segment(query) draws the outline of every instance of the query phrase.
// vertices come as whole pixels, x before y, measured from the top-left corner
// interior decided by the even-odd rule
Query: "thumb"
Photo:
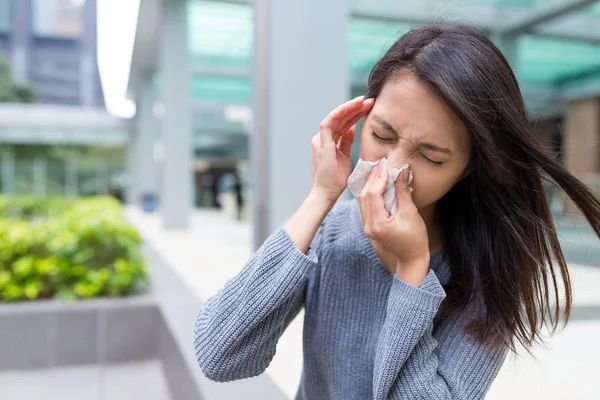
[[[409,186],[412,180],[412,173],[407,164],[401,168],[401,171],[395,183],[395,188],[397,203],[398,208],[399,208],[408,201],[412,202],[411,192],[412,190]]]

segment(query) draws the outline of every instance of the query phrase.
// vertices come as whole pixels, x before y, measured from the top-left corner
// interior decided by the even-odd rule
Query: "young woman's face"
[[[360,145],[360,157],[366,161],[375,161],[386,156],[390,166],[398,168],[408,163],[414,177],[412,199],[419,210],[435,204],[442,197],[464,176],[470,157],[470,143],[466,128],[459,118],[430,85],[420,80],[414,75],[408,72],[401,72],[385,84],[363,126]]]

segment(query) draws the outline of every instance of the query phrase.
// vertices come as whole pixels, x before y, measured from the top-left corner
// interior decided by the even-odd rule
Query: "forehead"
[[[397,74],[385,84],[375,103],[372,114],[383,119],[395,128],[401,136],[409,135],[418,138],[425,138],[456,147],[467,146],[468,138],[466,127],[454,112],[429,84],[421,80],[411,73],[404,72]]]

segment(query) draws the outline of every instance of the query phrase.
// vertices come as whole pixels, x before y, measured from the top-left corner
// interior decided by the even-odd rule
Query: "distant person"
[[[211,183],[211,191],[213,202],[213,207],[216,208],[221,208],[221,204],[219,196],[219,186],[218,184],[219,182],[216,176],[213,176],[213,179]]]
[[[240,220],[242,219],[244,203],[242,182],[237,174],[235,174],[234,177],[233,190],[236,198],[237,214],[237,219]]]
[[[578,205],[596,232],[600,233],[600,202],[589,188],[569,173],[538,142],[530,124],[518,83],[505,57],[483,33],[461,25],[425,25],[402,36],[372,68],[366,98],[359,97],[333,110],[320,124],[320,132],[312,138],[312,189],[294,215],[268,238],[237,275],[203,305],[195,326],[196,357],[205,376],[220,383],[263,374],[275,354],[277,342],[292,319],[304,308],[304,370],[296,399],[378,399],[483,399],[509,351],[521,344],[527,349],[541,340],[542,325],[558,326],[560,316],[567,320],[571,309],[569,274],[541,182],[548,176]],[[360,157],[364,162],[379,162],[363,180],[358,199],[336,203],[352,174],[351,153],[357,121],[366,116],[361,134]],[[394,201],[383,200],[390,184]],[[389,182],[388,169],[399,176]],[[564,301],[556,298],[564,288]]]
[[[114,186],[110,185],[107,190],[108,195],[113,197],[122,203],[124,201],[123,196],[121,189],[118,188]]]

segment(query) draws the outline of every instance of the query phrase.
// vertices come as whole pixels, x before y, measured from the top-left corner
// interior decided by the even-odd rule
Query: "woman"
[[[593,193],[540,147],[533,134],[515,77],[503,55],[483,34],[459,25],[435,25],[418,28],[401,37],[374,67],[369,78],[367,100],[359,97],[337,108],[326,117],[312,142],[313,172],[312,190],[298,211],[264,243],[238,274],[202,308],[195,329],[196,352],[201,369],[211,380],[228,381],[262,374],[274,355],[277,340],[300,309],[305,307],[304,338],[304,369],[297,399],[482,399],[507,355],[518,343],[528,348],[540,341],[544,322],[556,329],[561,315],[566,323],[572,303],[569,276],[543,189],[543,180],[548,176],[572,198],[595,228],[600,226],[600,204]],[[356,122],[366,116],[361,135],[361,159],[369,161],[384,159],[372,172],[357,201],[337,203],[351,172],[350,149],[354,139]],[[388,166],[399,168],[407,162],[414,177],[411,195],[407,169],[396,180],[397,211],[391,215],[385,210],[382,195],[386,187]],[[565,286],[564,309],[559,309],[558,284]]]

